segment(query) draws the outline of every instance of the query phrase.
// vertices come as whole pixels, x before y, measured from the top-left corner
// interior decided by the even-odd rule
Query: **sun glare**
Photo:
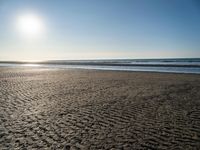
[[[17,19],[17,27],[20,33],[27,37],[38,37],[43,33],[44,29],[44,25],[42,20],[39,16],[32,14],[26,14],[19,16]]]

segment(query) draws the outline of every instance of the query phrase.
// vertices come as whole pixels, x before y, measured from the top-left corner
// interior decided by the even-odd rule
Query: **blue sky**
[[[117,58],[153,58],[186,57],[200,57],[200,2],[197,0],[83,0],[50,0],[46,1],[36,0],[0,0],[0,60],[35,60],[58,59],[94,59]],[[15,26],[17,17],[27,13],[35,14],[42,18],[45,28],[45,32],[43,36],[30,40],[26,37],[21,37],[17,31]]]

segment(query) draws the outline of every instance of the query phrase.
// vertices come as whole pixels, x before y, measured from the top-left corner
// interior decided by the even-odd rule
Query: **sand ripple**
[[[200,75],[194,75],[168,74],[150,73],[135,73],[111,71],[64,70],[57,70],[33,68],[24,68],[18,69],[0,68],[0,149],[85,149],[119,149],[123,150],[134,149],[200,149]]]

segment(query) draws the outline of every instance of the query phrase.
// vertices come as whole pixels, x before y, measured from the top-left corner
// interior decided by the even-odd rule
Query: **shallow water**
[[[28,63],[24,64],[10,63],[0,63],[0,66],[14,67],[18,66],[25,67],[36,67],[55,68],[60,68],[64,69],[71,68],[88,69],[109,70],[131,71],[140,71],[157,72],[161,72],[182,73],[191,73],[200,74],[200,58],[186,58],[184,59],[122,59],[98,60],[65,60],[49,61],[38,63]]]

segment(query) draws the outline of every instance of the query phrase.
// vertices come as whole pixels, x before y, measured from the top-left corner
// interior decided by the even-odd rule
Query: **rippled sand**
[[[15,68],[0,67],[0,149],[42,149],[40,150],[49,149],[93,149],[120,149],[124,150],[133,149],[200,149],[200,75],[169,74],[159,73],[141,73],[131,72],[109,71],[82,70],[74,69],[68,70],[44,69],[35,67]]]

